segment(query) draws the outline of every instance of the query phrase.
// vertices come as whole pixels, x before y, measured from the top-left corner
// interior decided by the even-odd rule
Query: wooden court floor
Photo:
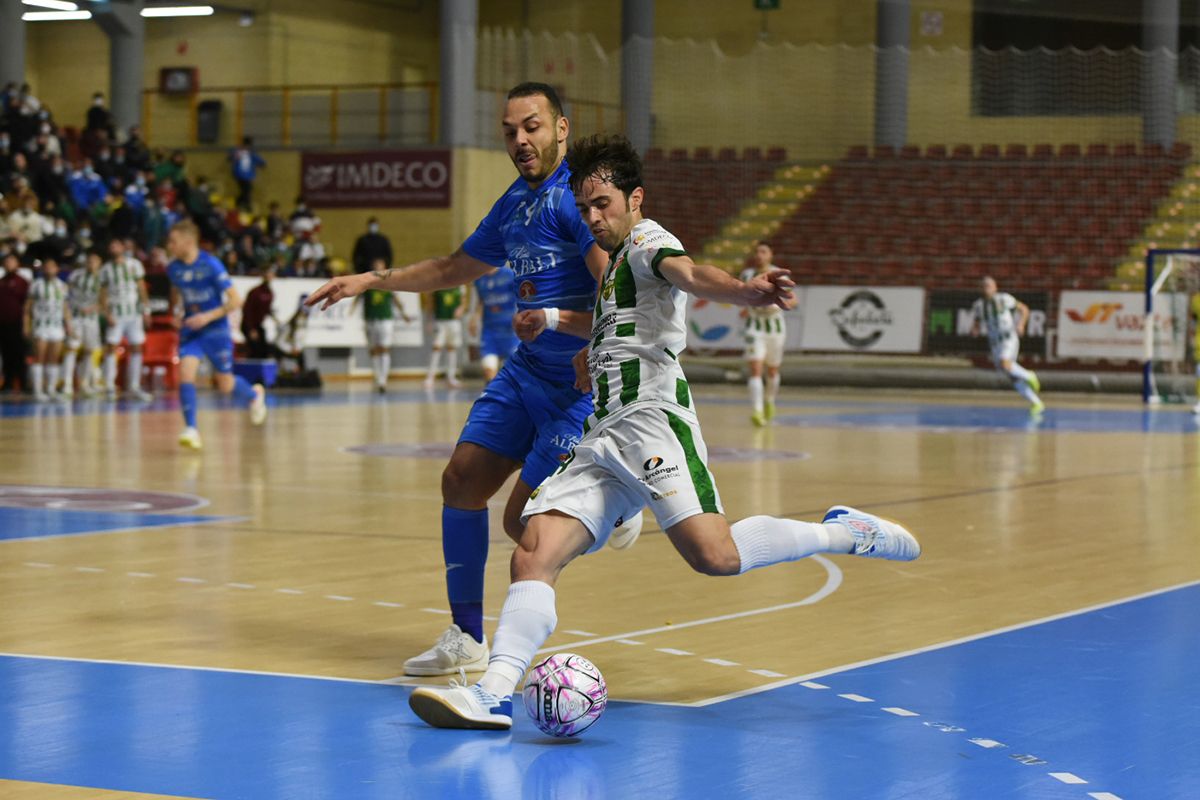
[[[559,625],[547,649],[584,651],[604,672],[614,699],[693,705],[1200,580],[1200,433],[1183,410],[1161,409],[1151,425],[1132,399],[1052,397],[1046,422],[1030,422],[1010,394],[784,390],[777,425],[754,430],[736,387],[696,387],[697,405],[722,499],[731,520],[759,513],[814,520],[834,502],[859,506],[901,520],[922,540],[923,556],[911,565],[832,556],[721,579],[692,574],[651,519],[632,551],[603,551],[569,566],[559,586]],[[0,507],[20,506],[0,535],[0,653],[380,681],[399,679],[403,659],[425,648],[447,624],[440,544],[440,471],[478,388],[430,396],[396,383],[391,395],[376,398],[361,387],[331,387],[320,402],[280,399],[263,429],[252,429],[240,413],[207,405],[199,417],[207,449],[197,455],[176,448],[180,419],[172,399],[144,408],[86,405],[0,417]],[[486,614],[497,614],[506,589],[510,544],[499,525],[503,496],[493,504]],[[44,508],[111,515],[96,533],[25,530]],[[189,496],[142,528],[124,518],[130,491]],[[135,795],[0,780],[2,797],[105,798]],[[16,486],[103,490],[62,497],[43,488],[44,506]]]

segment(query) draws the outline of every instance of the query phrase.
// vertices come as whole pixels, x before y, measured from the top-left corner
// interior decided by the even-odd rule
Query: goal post
[[[1142,398],[1145,403],[1182,402],[1188,397],[1195,373],[1188,366],[1196,361],[1197,353],[1189,351],[1188,342],[1192,324],[1191,315],[1191,299],[1200,292],[1200,249],[1149,249],[1145,261],[1143,340],[1144,345]]]

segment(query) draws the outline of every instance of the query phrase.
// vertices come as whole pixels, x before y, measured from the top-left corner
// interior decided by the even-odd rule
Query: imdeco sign
[[[301,159],[301,185],[303,195],[310,206],[332,208],[446,208],[450,206],[451,166],[451,151],[447,149],[338,152],[305,151]]]

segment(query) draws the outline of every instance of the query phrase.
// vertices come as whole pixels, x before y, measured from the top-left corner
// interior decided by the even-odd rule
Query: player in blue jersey
[[[473,298],[478,309],[478,316],[472,316],[472,325],[479,325],[481,367],[485,381],[490,381],[498,374],[501,363],[511,357],[517,348],[518,340],[513,328],[513,321],[517,311],[516,285],[512,269],[497,269],[475,280]]]
[[[267,414],[264,388],[233,374],[233,342],[227,315],[241,307],[241,300],[220,260],[199,248],[199,229],[189,219],[177,223],[171,228],[166,247],[174,260],[166,267],[171,284],[171,308],[180,321],[180,401],[186,427],[179,439],[180,445],[196,450],[202,446],[196,423],[196,391],[195,380],[201,358],[208,358],[216,371],[216,383],[220,392],[233,395],[237,402],[249,408],[252,424],[261,425]]]
[[[475,401],[453,454],[442,476],[444,553],[448,595],[454,622],[431,649],[405,663],[406,675],[440,675],[486,668],[489,652],[482,625],[484,573],[488,547],[487,503],[514,471],[521,470],[503,514],[506,533],[516,541],[524,530],[519,516],[532,491],[562,462],[579,439],[592,399],[575,388],[572,359],[589,337],[597,278],[609,260],[577,213],[564,160],[569,125],[555,90],[546,84],[524,83],[510,90],[501,122],[507,150],[520,175],[454,254],[420,261],[400,269],[386,269],[332,279],[306,300],[323,308],[369,289],[422,292],[469,283],[499,267],[512,270],[517,289],[517,314],[512,324],[522,344]],[[640,529],[640,514],[613,535],[630,545]]]

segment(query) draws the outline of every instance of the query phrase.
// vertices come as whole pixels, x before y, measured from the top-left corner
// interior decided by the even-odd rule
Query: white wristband
[[[555,307],[548,307],[543,309],[545,316],[546,324],[546,328],[550,330],[557,330],[560,320],[560,310]]]

